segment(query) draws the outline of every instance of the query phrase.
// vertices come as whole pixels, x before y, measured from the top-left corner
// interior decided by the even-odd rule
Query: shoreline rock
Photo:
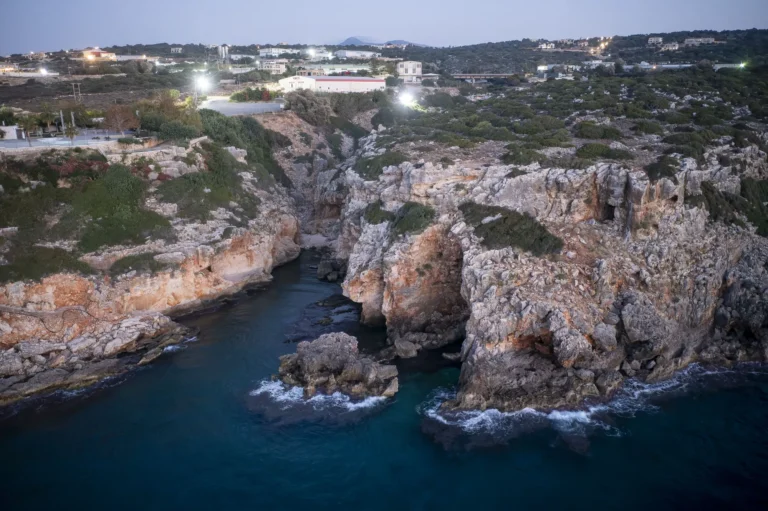
[[[362,398],[372,396],[393,397],[398,390],[398,371],[394,365],[383,365],[359,353],[357,339],[342,332],[325,334],[311,342],[305,341],[298,344],[296,353],[280,357],[279,379],[288,385],[304,387],[305,397],[310,398],[318,392],[330,394],[338,391],[356,398]]]

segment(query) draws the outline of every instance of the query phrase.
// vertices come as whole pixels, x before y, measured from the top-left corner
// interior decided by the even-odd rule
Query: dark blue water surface
[[[363,345],[372,348],[383,341],[383,333],[356,326],[356,309],[338,299],[339,287],[316,280],[310,267],[316,255],[305,252],[300,260],[275,271],[273,284],[237,304],[184,322],[201,329],[197,340],[120,380],[82,393],[36,403],[0,421],[0,509],[154,510],[497,509],[653,509],[768,509],[768,377],[759,365],[729,372],[710,372],[697,367],[661,386],[630,385],[614,403],[580,412],[541,414],[528,411],[511,415],[490,411],[443,418],[434,411],[456,383],[459,371],[435,355],[401,367],[401,391],[393,401],[350,403],[342,396],[320,398],[308,404],[297,403],[290,390],[265,381],[278,369],[278,356],[295,350],[294,341],[341,329],[359,336]]]

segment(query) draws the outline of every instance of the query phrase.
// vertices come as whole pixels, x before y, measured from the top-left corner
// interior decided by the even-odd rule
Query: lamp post
[[[196,108],[198,106],[199,92],[205,92],[210,87],[210,83],[207,76],[199,76],[195,79],[194,94],[193,101]]]

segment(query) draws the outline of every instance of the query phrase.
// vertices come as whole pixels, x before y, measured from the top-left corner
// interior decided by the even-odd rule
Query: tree
[[[370,61],[370,71],[372,76],[375,76],[379,74],[381,69],[380,61],[378,59],[374,58]]]
[[[57,115],[54,113],[50,104],[46,102],[41,105],[41,111],[38,117],[41,122],[45,123],[49,131],[50,131],[50,127]]]
[[[122,135],[126,129],[137,129],[139,126],[139,121],[134,112],[132,107],[127,105],[114,105],[107,109],[105,117],[104,126],[109,129],[119,131]]]
[[[31,132],[36,131],[39,123],[38,119],[35,117],[30,115],[26,115],[18,119],[18,124],[24,132],[27,139],[30,147],[31,147],[31,140],[30,136]]]
[[[64,133],[66,137],[70,139],[71,145],[74,145],[74,140],[76,136],[77,136],[79,132],[76,126],[72,124],[66,124],[65,126]]]
[[[299,90],[297,91],[288,93],[285,97],[287,103],[286,107],[293,111],[301,118],[312,125],[319,126],[324,126],[329,124],[330,120],[334,113],[329,100],[327,97],[316,95],[312,90]]]

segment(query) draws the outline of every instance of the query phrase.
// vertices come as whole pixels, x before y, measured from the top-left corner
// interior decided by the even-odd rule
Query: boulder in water
[[[286,384],[303,387],[308,398],[319,391],[329,394],[338,391],[354,397],[380,396],[391,397],[398,391],[398,371],[394,365],[383,365],[359,353],[357,339],[345,333],[338,332],[323,335],[311,342],[305,341],[298,344],[296,354],[283,355],[280,359],[279,378]]]

